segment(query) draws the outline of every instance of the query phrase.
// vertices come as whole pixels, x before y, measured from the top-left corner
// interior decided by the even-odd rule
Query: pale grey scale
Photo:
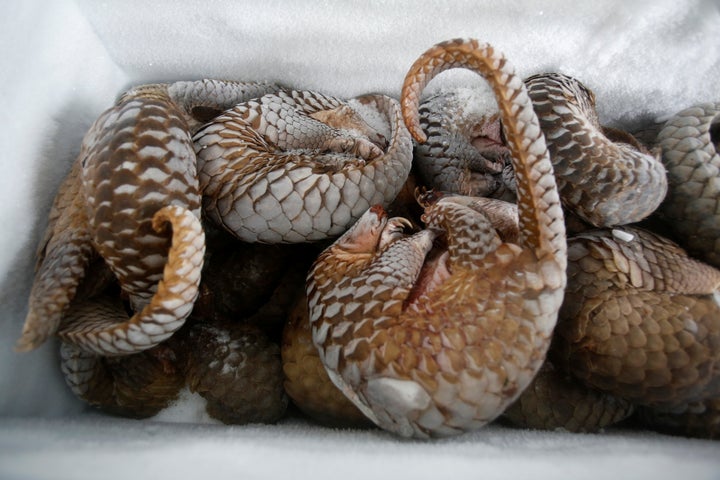
[[[85,351],[63,341],[60,346],[60,366],[66,383],[72,392],[78,397],[82,397],[88,392],[92,378],[95,374],[95,369],[97,362],[97,355]]]
[[[655,156],[621,141],[611,142],[604,134],[594,107],[594,95],[576,79],[560,74],[543,74],[530,77],[526,81],[527,88],[547,141],[561,197],[565,206],[591,224],[597,226],[610,226],[636,222],[650,215],[664,198],[667,187],[665,169]]]
[[[318,92],[310,91],[287,90],[283,90],[278,93],[279,97],[291,104],[295,105],[305,113],[310,114],[323,110],[330,110],[345,105],[345,102],[335,97],[325,95]]]
[[[720,268],[720,153],[718,149],[718,126],[720,122],[720,102],[702,104],[683,110],[667,121],[658,135],[655,143],[662,151],[662,160],[668,171],[669,191],[666,199],[659,209],[661,216],[665,218],[680,243],[692,254],[715,266]]]
[[[385,118],[392,129],[389,145],[383,155],[368,161],[345,153],[328,153],[327,148],[334,150],[343,144],[336,142],[343,137],[356,138],[308,116],[305,112],[347,104],[318,94],[311,95],[316,106],[308,106],[301,103],[282,106],[276,103],[281,99],[295,102],[291,93],[282,91],[277,95],[267,96],[257,101],[238,106],[201,130],[194,139],[199,162],[201,188],[204,194],[204,210],[209,217],[243,240],[270,243],[313,241],[340,234],[373,203],[388,204],[399,192],[409,172],[411,160],[411,146],[409,135],[399,119],[399,107],[395,101],[367,97],[367,102]],[[292,137],[271,123],[280,119],[297,126]],[[245,118],[248,112],[257,112],[252,123]],[[291,219],[285,212],[296,215]]]
[[[281,91],[277,94],[266,95],[259,99],[257,103],[252,102],[247,106],[239,105],[232,111],[232,116],[242,118],[250,115],[249,109],[253,110],[251,118],[258,118],[259,122],[255,129],[257,133],[267,138],[269,142],[282,150],[311,150],[325,148],[328,142],[344,133],[307,115],[322,110],[328,110],[340,107],[344,104],[339,100],[317,94],[312,96],[304,95],[300,92],[291,92]],[[225,121],[223,116],[219,121]]]

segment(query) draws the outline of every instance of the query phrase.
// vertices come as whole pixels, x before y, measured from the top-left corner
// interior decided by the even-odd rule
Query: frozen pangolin
[[[618,228],[611,230],[590,231],[568,239],[568,283],[548,361],[530,385],[504,415],[514,423],[535,428],[593,431],[613,424],[629,416],[637,405],[645,405],[640,411],[648,426],[706,436],[717,435],[717,399],[720,377],[717,373],[720,360],[720,310],[717,303],[720,271],[690,257],[676,245],[654,233],[629,227]],[[499,231],[509,232],[518,215],[506,204],[504,211],[496,207],[505,203],[498,200],[484,199],[484,204],[472,201],[484,210]]]
[[[525,82],[549,149],[561,198],[566,211],[597,227],[606,227],[637,222],[648,216],[660,205],[667,191],[667,180],[664,168],[657,155],[649,152],[629,134],[601,126],[595,108],[595,95],[577,79],[558,73],[546,73],[529,77]],[[507,168],[499,122],[495,109],[485,103],[481,93],[457,89],[428,99],[421,110],[421,124],[428,132],[428,142],[417,147],[419,167],[430,187],[466,194],[506,198],[507,191],[514,189],[512,171]]]
[[[718,305],[720,271],[688,256],[679,246],[651,232],[627,226],[586,232],[568,239],[568,283],[549,357],[552,370],[541,371],[532,384],[505,414],[516,424],[538,428],[592,431],[605,427],[625,418],[637,407],[647,426],[692,435],[717,436],[718,426],[717,399],[720,392],[720,309]]]
[[[380,206],[369,209],[352,228],[321,254],[308,275],[307,292],[313,339],[331,379],[368,418],[383,428],[407,437],[447,436],[478,428],[497,417],[527,386],[543,362],[563,296],[566,262],[565,228],[562,211],[545,142],[525,87],[502,54],[475,40],[455,40],[436,45],[418,59],[407,74],[402,94],[404,120],[418,142],[426,139],[418,123],[417,111],[421,90],[437,73],[452,67],[466,67],[481,74],[489,81],[497,97],[517,179],[520,233],[517,243],[502,242],[486,216],[449,197],[427,202],[423,218],[428,228],[408,237],[400,231],[407,220],[388,217]],[[447,251],[425,262],[435,239],[447,243]],[[418,278],[426,262],[425,273]]]
[[[277,88],[269,85],[204,80],[136,87],[123,94],[114,106],[100,115],[84,138],[79,156],[59,190],[52,208],[47,229],[38,254],[38,266],[29,301],[29,309],[17,350],[32,350],[60,329],[62,339],[98,355],[122,355],[150,348],[166,339],[183,324],[194,303],[203,262],[204,234],[200,224],[200,194],[191,134],[203,122],[194,117],[198,112],[221,111],[239,102]],[[123,310],[110,317],[96,316],[62,327],[61,323],[92,260],[98,256],[103,259],[118,280],[135,313],[129,320]],[[172,243],[164,225],[167,221],[172,225]]]
[[[584,233],[568,240],[568,284],[556,329],[552,358],[559,367],[571,373],[587,385],[638,404],[660,409],[667,409],[720,396],[720,271],[688,256],[679,246],[653,233],[635,227],[618,227]]]
[[[318,240],[340,235],[372,204],[388,205],[400,191],[409,174],[412,158],[412,141],[402,121],[398,101],[382,95],[366,95],[348,102],[314,92],[282,90],[257,99],[240,104],[215,119],[195,136],[204,213],[243,241],[271,243],[292,243]]]
[[[679,242],[691,254],[720,269],[720,102],[698,105],[681,111],[667,121],[656,139],[656,145],[661,149],[663,162],[668,171],[669,192],[659,211],[668,224]]]
[[[720,396],[703,401],[690,403],[664,409],[644,408],[640,410],[639,416],[645,424],[655,429],[672,434],[685,436],[715,439],[720,439]]]

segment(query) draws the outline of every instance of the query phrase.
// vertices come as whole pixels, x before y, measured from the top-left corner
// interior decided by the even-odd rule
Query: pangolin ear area
[[[335,246],[349,253],[372,253],[377,250],[381,235],[388,220],[388,216],[384,208],[379,204],[371,207],[362,215],[352,227],[348,230],[336,241]]]

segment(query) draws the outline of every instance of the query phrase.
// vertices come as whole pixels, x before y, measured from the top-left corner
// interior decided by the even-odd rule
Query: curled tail
[[[79,309],[70,312],[58,334],[64,341],[75,345],[87,351],[106,356],[130,354],[151,348],[169,337],[182,326],[192,310],[194,302],[197,297],[205,249],[205,236],[199,220],[191,211],[179,206],[167,206],[158,211],[153,218],[153,228],[158,232],[162,230],[166,222],[172,225],[172,243],[161,281],[149,304],[129,319],[122,310],[108,306],[91,310]]]
[[[538,258],[549,256],[554,257],[564,268],[566,247],[564,219],[545,139],[524,84],[504,55],[488,44],[472,39],[457,39],[438,44],[421,55],[412,66],[405,78],[401,96],[401,104],[404,120],[413,137],[421,143],[427,139],[419,124],[419,108],[420,94],[429,81],[441,72],[453,68],[466,68],[483,76],[490,84],[497,100],[505,134],[512,156],[512,163],[516,173],[520,232],[519,243],[535,252]]]

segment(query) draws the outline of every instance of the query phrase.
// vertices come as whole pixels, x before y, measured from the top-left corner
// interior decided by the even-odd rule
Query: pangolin
[[[517,243],[503,242],[486,216],[452,197],[426,201],[423,219],[427,227],[414,235],[402,234],[404,220],[389,218],[381,206],[372,207],[344,234],[319,257],[308,275],[307,292],[313,339],[331,379],[360,410],[377,425],[401,435],[420,437],[452,435],[481,427],[499,415],[523,391],[543,363],[565,288],[566,248],[564,219],[547,149],[525,87],[503,55],[489,45],[473,40],[454,40],[432,47],[415,62],[406,77],[401,100],[404,119],[414,137],[421,142],[426,138],[418,123],[417,111],[421,90],[436,74],[448,68],[464,67],[480,73],[489,81],[497,99],[517,181],[520,234]],[[445,242],[445,252],[430,261],[422,282],[417,280],[435,240]],[[425,287],[415,290],[418,281]]]
[[[347,102],[315,92],[288,90],[281,91],[239,104],[205,126],[195,137],[204,213],[244,242],[293,243],[321,240],[338,236],[374,203],[388,205],[402,188],[409,174],[412,158],[411,138],[401,119],[399,106],[396,100],[382,95],[366,95]]]
[[[202,80],[196,82],[144,85],[130,89],[121,96],[115,105],[101,114],[84,137],[79,156],[60,188],[53,205],[45,235],[39,247],[37,271],[30,295],[28,311],[22,335],[17,344],[18,351],[32,350],[59,330],[63,339],[85,350],[104,355],[123,355],[151,348],[166,339],[182,325],[196,298],[204,252],[204,234],[200,221],[200,195],[192,133],[204,122],[196,117],[224,110],[239,102],[277,89],[274,85]],[[116,277],[135,314],[130,319],[122,308],[110,317],[96,315],[62,328],[61,324],[91,261],[100,256]],[[166,223],[172,224],[172,246],[167,228]]]
[[[528,77],[525,82],[547,144],[566,215],[573,215],[596,227],[607,227],[638,222],[653,213],[663,200],[667,191],[667,176],[657,151],[650,152],[629,134],[616,129],[602,126],[595,108],[596,102],[595,94],[577,79],[560,73],[544,73]],[[420,121],[428,136],[428,141],[416,147],[418,167],[428,187],[470,195],[488,196],[506,199],[514,190],[514,176],[508,162],[498,114],[493,106],[488,104],[483,91],[474,89],[454,89],[427,99],[422,105]]]

